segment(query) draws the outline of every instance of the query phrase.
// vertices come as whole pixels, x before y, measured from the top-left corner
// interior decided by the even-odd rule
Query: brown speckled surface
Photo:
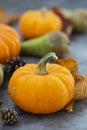
[[[64,111],[63,110],[52,114],[46,115],[35,115],[30,113],[26,113],[22,111],[13,103],[9,97],[7,89],[8,83],[8,78],[6,77],[4,82],[0,89],[0,98],[3,102],[1,106],[0,107],[4,107],[2,108],[8,107],[12,107],[16,109],[19,113],[18,123],[13,126],[5,126],[1,121],[0,124],[0,130],[41,130],[77,130],[75,129],[83,130],[87,130],[87,99],[82,100],[75,103],[74,107],[74,111],[71,113]],[[73,9],[79,7],[83,7],[87,8],[87,0],[0,0],[0,6],[4,6],[9,12],[23,12],[28,9],[32,9],[39,8],[46,6],[48,7],[52,5],[58,5],[69,9]],[[79,64],[79,70],[81,74],[86,75],[87,67],[87,32],[86,32],[82,34],[73,34],[73,36],[71,38],[71,49],[69,55],[78,60]],[[28,62],[37,63],[39,59],[39,58],[34,57],[30,57],[22,56]],[[17,24],[13,26],[18,30]]]

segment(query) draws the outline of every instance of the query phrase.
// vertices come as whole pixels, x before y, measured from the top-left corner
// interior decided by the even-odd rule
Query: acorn
[[[71,17],[71,19],[70,19],[74,26],[74,30],[79,32],[86,31],[87,29],[87,10],[85,9],[80,9],[73,11]]]
[[[68,18],[72,23],[74,27],[74,30],[77,32],[82,32],[87,30],[87,10],[86,9],[82,9],[78,8],[78,9],[72,11],[66,10],[62,10],[62,12],[66,18]]]
[[[23,41],[21,47],[21,53],[29,55],[39,56],[41,57],[50,52],[55,52],[60,59],[62,57],[69,51],[70,47],[70,41],[68,37],[65,33],[57,31],[57,30],[50,32],[40,37],[29,40]]]

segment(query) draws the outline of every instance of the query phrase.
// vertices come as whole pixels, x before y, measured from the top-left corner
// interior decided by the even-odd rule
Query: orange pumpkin
[[[18,55],[20,51],[21,47],[20,40],[18,33],[11,27],[7,25],[3,24],[0,24],[0,63],[5,63],[7,59],[9,59]]]
[[[26,64],[25,66],[21,67],[14,72],[10,80],[8,89],[11,99],[23,110],[27,112],[37,113],[41,113],[43,114],[55,112],[63,108],[66,104],[70,102],[74,95],[74,79],[69,71],[65,68],[57,64],[47,64],[48,60],[55,59],[57,58],[55,54],[56,53],[49,53],[43,57],[38,64]],[[47,65],[47,70],[46,67],[46,63]]]
[[[59,17],[51,11],[45,10],[41,9],[43,10],[30,10],[24,13],[21,17],[19,23],[19,28],[22,34],[27,38],[31,38],[38,37],[44,34],[53,30],[61,30],[62,28],[62,22],[60,17]]]

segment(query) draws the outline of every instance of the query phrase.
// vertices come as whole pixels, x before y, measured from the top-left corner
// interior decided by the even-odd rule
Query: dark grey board
[[[19,115],[18,122],[13,126],[7,126],[0,122],[0,130],[77,130],[75,129],[83,130],[87,130],[87,99],[82,100],[75,103],[73,112],[70,113],[62,110],[52,114],[42,115],[37,115],[29,113],[26,113],[19,109],[11,100],[8,94],[7,88],[8,86],[8,80],[9,80],[6,76],[3,84],[0,88],[0,98],[3,102],[1,106],[0,107],[3,108],[8,107],[12,107],[16,109],[18,111]],[[19,12],[21,13],[28,9],[35,9],[43,7],[45,7],[45,6],[49,8],[52,5],[57,5],[64,8],[73,9],[80,7],[82,7],[87,8],[87,0],[0,0],[0,6],[1,6],[5,7],[8,12]],[[70,38],[71,42],[71,47],[70,52],[68,55],[68,56],[72,56],[74,59],[78,60],[79,64],[79,72],[84,75],[86,75],[87,67],[87,32],[80,34],[72,34],[74,35]],[[23,57],[27,62],[32,63],[36,63],[40,60],[39,59],[38,57],[32,57],[20,56]],[[12,26],[17,29],[18,32],[18,28],[17,24]]]

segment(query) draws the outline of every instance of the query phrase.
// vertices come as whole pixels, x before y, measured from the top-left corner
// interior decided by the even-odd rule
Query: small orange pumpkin
[[[20,51],[21,47],[20,40],[18,33],[11,27],[7,25],[3,24],[0,24],[0,63],[5,63],[7,59],[9,59],[18,55]]]
[[[70,72],[65,68],[57,64],[47,64],[48,60],[55,59],[57,59],[57,56],[54,54],[56,53],[49,53],[43,57],[38,64],[26,64],[25,66],[21,67],[14,72],[10,80],[8,89],[11,99],[23,110],[27,112],[37,113],[41,113],[43,114],[55,112],[63,108],[66,104],[70,102],[74,95],[74,79]],[[47,70],[46,67],[46,63],[47,65]]]
[[[43,10],[30,10],[24,13],[21,17],[19,23],[19,28],[22,34],[27,38],[31,38],[38,37],[45,34],[45,33],[49,32],[53,30],[61,30],[62,28],[62,23],[61,18],[56,15],[56,14],[51,11],[45,10],[41,9]]]

